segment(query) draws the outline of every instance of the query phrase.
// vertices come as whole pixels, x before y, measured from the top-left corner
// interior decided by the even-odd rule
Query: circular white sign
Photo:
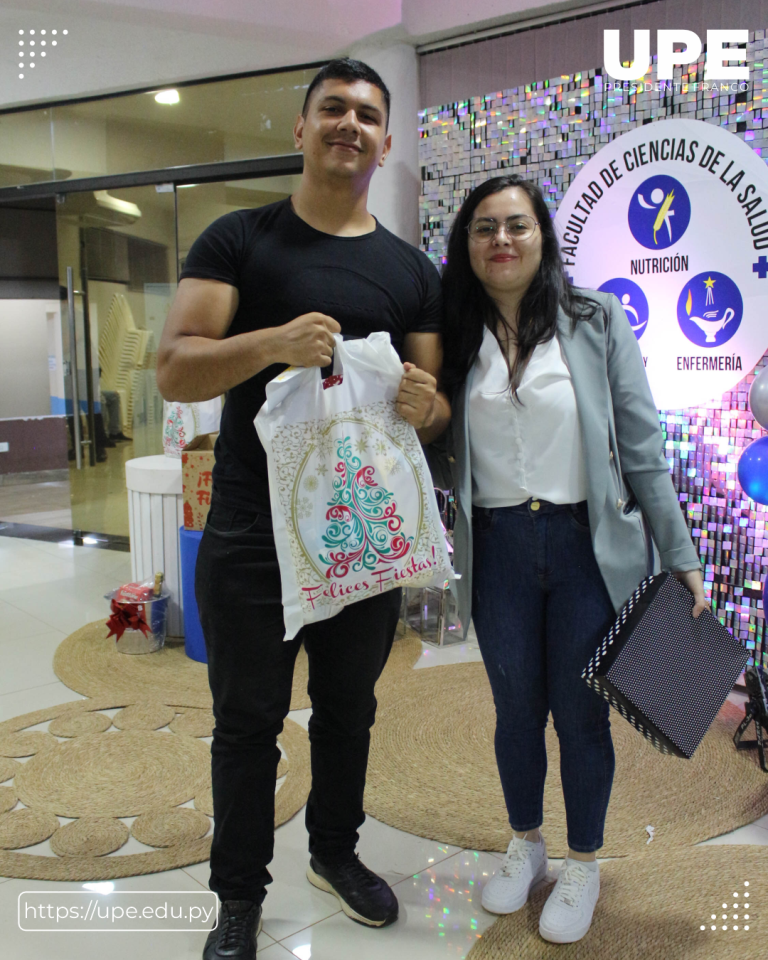
[[[738,137],[704,121],[668,119],[637,127],[603,147],[581,170],[562,200],[555,221],[566,269],[576,286],[606,290],[615,294],[623,306],[639,344],[655,401],[660,409],[686,408],[717,398],[740,381],[768,349],[768,171],[764,162]]]

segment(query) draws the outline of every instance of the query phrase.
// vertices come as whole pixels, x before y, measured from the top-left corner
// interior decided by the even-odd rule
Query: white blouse
[[[474,505],[489,508],[518,505],[533,497],[559,504],[586,500],[587,486],[581,432],[571,376],[565,363],[557,336],[535,348],[524,371],[518,391],[519,402],[510,394],[508,368],[496,338],[487,328],[475,365],[469,400],[469,433]]]

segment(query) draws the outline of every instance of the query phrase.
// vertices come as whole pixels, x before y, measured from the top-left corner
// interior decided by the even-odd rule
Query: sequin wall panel
[[[678,68],[672,81],[657,82],[654,63],[643,82],[616,86],[597,69],[555,78],[421,111],[420,120],[421,204],[422,248],[438,266],[444,262],[447,234],[454,214],[472,187],[503,171],[519,173],[540,184],[553,216],[572,179],[602,145],[634,127],[672,116],[718,124],[743,139],[768,162],[768,59],[766,31],[754,31],[748,43],[749,83],[707,85],[704,81],[704,58],[682,70]],[[767,509],[746,497],[737,480],[737,463],[744,447],[764,433],[748,412],[748,390],[757,370],[751,370],[735,389],[703,407],[659,411],[668,461],[681,506],[704,565],[706,589],[717,617],[748,647],[752,661],[768,666],[761,587],[768,565],[768,535],[765,530]],[[768,362],[768,353],[756,369]]]

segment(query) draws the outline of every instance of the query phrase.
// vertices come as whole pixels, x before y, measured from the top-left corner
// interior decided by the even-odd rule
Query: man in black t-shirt
[[[383,228],[366,209],[368,185],[389,152],[389,92],[378,74],[358,61],[340,60],[323,67],[311,84],[295,130],[296,147],[304,153],[304,172],[299,190],[289,199],[257,209],[229,213],[210,226],[191,248],[158,352],[157,382],[163,396],[182,401],[204,400],[227,392],[213,476],[213,501],[197,559],[196,592],[206,644],[216,726],[212,748],[214,819],[210,885],[221,901],[219,925],[208,937],[203,960],[253,960],[273,851],[275,774],[280,754],[276,741],[290,706],[294,661],[303,640],[309,660],[310,725],[312,787],[307,805],[311,883],[337,896],[346,915],[369,926],[383,926],[397,919],[398,903],[388,884],[362,864],[354,852],[361,823],[370,731],[375,715],[374,687],[389,654],[399,613],[399,589],[351,604],[334,618],[306,626],[294,640],[285,643],[280,578],[272,530],[266,457],[252,422],[265,399],[265,385],[288,365],[325,367],[331,363],[334,332],[353,338],[387,330],[405,365],[396,407],[426,444],[442,434],[451,410],[436,381],[441,361],[439,277],[425,256]]]

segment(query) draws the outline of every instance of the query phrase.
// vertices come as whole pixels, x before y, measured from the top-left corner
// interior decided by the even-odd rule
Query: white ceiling
[[[415,45],[466,30],[477,29],[549,11],[594,4],[592,0],[436,0],[4,0],[0,10],[0,107],[179,81],[312,62],[347,52],[357,46],[401,41]],[[36,58],[35,68],[25,67],[23,80],[18,78],[19,29],[39,30],[69,29],[66,38],[59,33],[57,49],[48,46],[46,59]]]

